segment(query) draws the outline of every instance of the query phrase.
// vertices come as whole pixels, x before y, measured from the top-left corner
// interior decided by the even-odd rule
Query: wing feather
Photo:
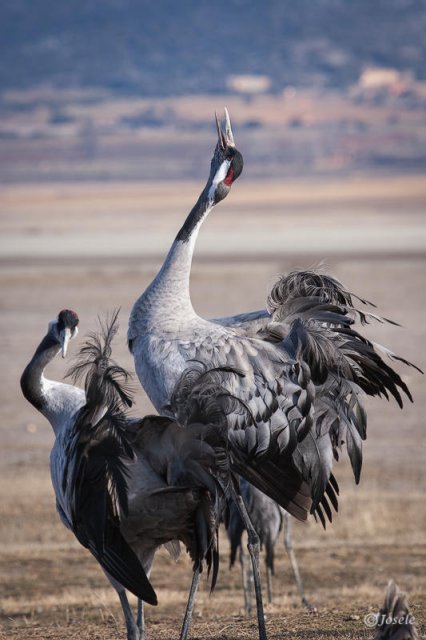
[[[127,463],[134,460],[134,453],[126,431],[127,416],[124,411],[132,402],[128,385],[129,375],[125,370],[110,361],[112,340],[118,329],[118,312],[115,312],[110,320],[101,325],[101,334],[92,334],[80,351],[77,362],[69,373],[76,379],[85,376],[86,403],[79,411],[66,447],[66,463],[63,470],[62,487],[64,502],[61,506],[69,525],[82,545],[89,549],[104,569],[114,578],[138,597],[151,604],[157,604],[156,595],[139,560],[122,535],[120,528],[121,514],[128,514]]]

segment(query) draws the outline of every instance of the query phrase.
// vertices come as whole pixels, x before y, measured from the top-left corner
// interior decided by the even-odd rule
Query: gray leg
[[[266,567],[267,575],[267,592],[268,600],[269,604],[272,604],[272,572],[270,567]]]
[[[197,591],[199,582],[200,574],[199,567],[194,571],[193,575],[190,591],[182,627],[180,636],[179,640],[186,640],[188,635],[190,625]]]
[[[247,616],[252,616],[252,575],[250,569],[247,565],[246,559],[243,548],[242,543],[240,546],[239,556],[242,576],[243,591],[244,595],[244,609]]]
[[[144,603],[142,600],[138,599],[138,605],[137,622],[137,626],[139,630],[139,639],[141,640],[145,640],[145,633],[144,612]]]
[[[289,513],[285,512],[283,515],[284,521],[284,545],[290,561],[295,578],[296,583],[302,603],[307,609],[313,612],[316,612],[316,607],[311,604],[305,597],[303,584],[295,554],[293,549],[292,540],[292,536],[291,517]]]
[[[127,640],[142,640],[140,636],[139,628],[135,622],[127,597],[125,590],[121,588],[118,593],[124,616],[127,630]]]
[[[252,562],[257,612],[259,636],[259,640],[267,640],[261,589],[259,565],[259,538],[251,522],[242,497],[233,490],[233,497],[237,505],[248,535],[248,542],[247,546]]]

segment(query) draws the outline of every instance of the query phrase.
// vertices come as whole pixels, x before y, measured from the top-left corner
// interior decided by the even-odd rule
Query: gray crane
[[[392,397],[402,406],[401,391],[411,398],[407,386],[396,372],[382,359],[378,347],[361,335],[354,326],[356,321],[367,321],[368,315],[355,309],[352,295],[333,278],[300,272],[281,279],[271,293],[269,310],[213,321],[202,319],[193,308],[190,295],[190,274],[195,242],[202,224],[215,205],[226,197],[243,168],[243,159],[235,144],[229,116],[226,111],[224,130],[217,121],[218,138],[206,185],[177,235],[158,274],[133,306],[128,328],[128,343],[135,360],[135,369],[142,385],[159,413],[170,416],[170,399],[179,377],[191,361],[199,361],[208,368],[231,367],[242,375],[228,377],[226,387],[241,403],[229,418],[228,436],[233,469],[301,521],[313,510],[323,522],[332,515],[331,506],[336,506],[337,485],[331,470],[342,441],[346,441],[356,480],[359,481],[361,466],[361,444],[366,435],[366,416],[360,400],[361,395]],[[248,530],[248,547],[253,567],[260,640],[266,638],[258,564],[259,542],[240,496],[235,496]]]
[[[70,371],[75,380],[85,378],[85,390],[44,378],[44,369],[61,350],[64,357],[69,340],[77,334],[78,317],[74,311],[64,310],[49,324],[48,331],[20,378],[25,398],[48,419],[55,431],[55,442],[51,453],[50,468],[58,512],[63,523],[96,558],[119,596],[126,623],[128,640],[143,640],[145,636],[143,602],[155,605],[158,601],[148,578],[156,550],[163,544],[176,559],[179,554],[179,540],[183,542],[193,561],[194,574],[180,638],[186,640],[200,572],[205,561],[212,576],[211,587],[215,586],[218,569],[218,529],[228,478],[227,460],[226,391],[221,392],[220,407],[211,394],[208,377],[194,386],[190,370],[186,371],[177,384],[171,406],[179,420],[150,415],[142,419],[127,417],[126,410],[132,403],[126,371],[111,361],[111,341],[117,330],[117,312],[107,324],[101,324],[101,334],[92,334],[81,349],[76,363]],[[135,621],[126,594],[126,589],[138,596],[138,613]]]
[[[268,602],[272,603],[273,598],[272,589],[272,576],[274,572],[275,546],[283,529],[284,531],[284,546],[291,564],[297,588],[301,599],[302,605],[310,611],[317,610],[306,598],[298,564],[292,542],[292,529],[291,516],[274,501],[245,480],[241,478],[240,485],[241,495],[244,501],[251,521],[259,537],[260,544],[265,552],[265,564],[267,584],[267,594]],[[241,570],[244,600],[245,615],[251,615],[252,609],[252,576],[247,565],[243,547],[243,537],[245,526],[237,507],[232,500],[228,506],[227,516],[224,520],[230,544],[230,568],[234,566],[238,552]]]
[[[375,626],[376,632],[374,640],[419,640],[419,635],[414,616],[410,611],[406,594],[402,592],[396,583],[391,579],[387,585],[384,603],[380,610],[375,616],[376,624]],[[370,618],[372,614],[368,614],[365,618]]]

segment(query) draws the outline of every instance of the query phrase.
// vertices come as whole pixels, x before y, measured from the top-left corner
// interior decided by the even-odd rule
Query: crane
[[[177,381],[190,362],[200,362],[208,369],[229,367],[241,373],[229,377],[225,384],[228,391],[241,402],[228,418],[228,437],[233,470],[274,500],[295,517],[304,520],[310,511],[316,513],[322,522],[332,517],[332,507],[336,508],[338,487],[332,472],[333,461],[345,440],[355,477],[359,481],[362,460],[361,445],[366,436],[366,415],[361,400],[362,395],[393,397],[402,408],[402,392],[411,398],[408,388],[397,372],[382,359],[384,353],[392,359],[399,359],[391,352],[372,343],[359,333],[354,324],[368,321],[374,314],[357,310],[354,305],[355,297],[332,277],[310,272],[294,272],[280,279],[269,296],[269,311],[255,312],[221,320],[210,321],[200,317],[193,308],[190,295],[190,272],[196,240],[202,224],[214,207],[227,196],[242,171],[243,159],[235,144],[229,116],[226,110],[224,129],[216,118],[218,137],[206,185],[176,236],[158,274],[134,304],[129,321],[128,344],[134,358],[136,371],[142,385],[159,413],[170,416],[170,399]],[[266,639],[258,563],[259,541],[240,496],[236,495],[236,500],[248,531],[248,547],[253,567],[260,640]]]
[[[410,611],[406,594],[400,590],[399,586],[391,579],[387,586],[383,605],[377,614],[368,614],[365,619],[369,626],[373,626],[374,622],[376,632],[374,640],[419,640],[419,634],[414,616]]]
[[[241,494],[246,505],[250,519],[259,537],[260,544],[265,550],[265,564],[267,584],[267,594],[268,602],[272,604],[272,577],[274,570],[275,546],[283,529],[284,531],[284,546],[290,562],[302,604],[310,611],[315,611],[315,607],[310,604],[305,595],[299,568],[292,542],[291,516],[274,501],[245,480],[241,478],[240,485]],[[235,503],[231,501],[228,506],[228,510],[225,524],[230,544],[230,569],[235,563],[238,551],[241,570],[244,598],[244,606],[246,615],[251,615],[252,576],[248,570],[244,553],[242,540],[245,529],[243,520]]]
[[[193,562],[193,578],[180,638],[186,640],[200,574],[204,562],[212,576],[211,587],[215,586],[218,570],[218,528],[229,480],[227,463],[227,429],[224,410],[227,393],[223,390],[220,408],[208,392],[208,402],[204,399],[208,377],[195,385],[189,382],[191,370],[187,370],[177,385],[171,407],[180,420],[149,415],[141,419],[128,417],[127,410],[132,404],[128,373],[111,359],[111,342],[118,329],[117,312],[86,340],[70,373],[75,382],[83,378],[85,390],[72,385],[46,379],[43,371],[60,351],[65,356],[69,341],[77,335],[79,319],[74,311],[64,310],[49,324],[47,333],[21,376],[21,388],[26,399],[48,419],[56,433],[50,460],[50,467],[58,513],[63,523],[96,558],[119,597],[126,624],[128,640],[145,640],[143,603],[158,604],[149,576],[155,552],[163,544],[176,559],[180,551],[179,541],[183,542]],[[125,590],[138,597],[138,617],[133,616]]]

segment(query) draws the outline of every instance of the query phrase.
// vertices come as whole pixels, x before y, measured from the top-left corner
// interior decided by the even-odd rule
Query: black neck
[[[36,408],[40,411],[43,409],[45,402],[42,389],[42,375],[44,370],[47,365],[57,354],[60,348],[59,344],[51,335],[47,334],[43,339],[30,362],[25,369],[21,377],[21,389],[26,399]]]
[[[187,242],[197,226],[204,217],[208,208],[208,189],[207,185],[200,195],[196,203],[187,217],[176,238],[177,241]]]

